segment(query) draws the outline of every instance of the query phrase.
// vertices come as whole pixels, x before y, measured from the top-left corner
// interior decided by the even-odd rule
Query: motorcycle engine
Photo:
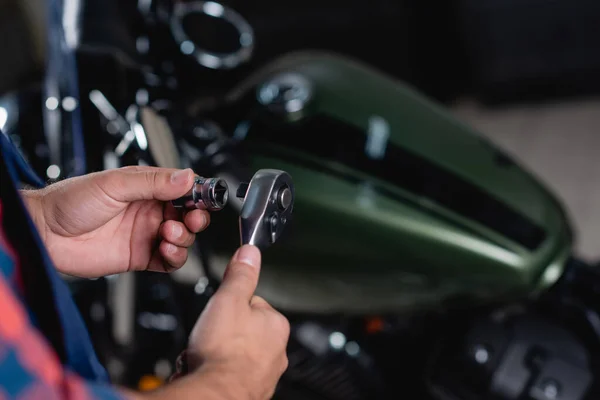
[[[459,315],[446,325],[430,354],[429,366],[426,374],[431,393],[439,400],[459,399],[464,400],[479,399],[510,400],[592,400],[600,397],[600,384],[597,378],[600,370],[597,356],[600,352],[600,320],[597,309],[597,298],[600,288],[597,283],[597,271],[573,259],[565,275],[558,284],[533,304],[518,304],[499,307],[491,312],[479,313],[466,320]]]

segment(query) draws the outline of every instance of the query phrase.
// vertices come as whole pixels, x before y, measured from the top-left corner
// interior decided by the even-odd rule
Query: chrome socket
[[[171,202],[175,208],[182,208],[187,210],[200,209],[210,211],[219,211],[225,207],[229,198],[229,191],[227,182],[221,178],[205,178],[196,175],[193,186],[186,195]]]

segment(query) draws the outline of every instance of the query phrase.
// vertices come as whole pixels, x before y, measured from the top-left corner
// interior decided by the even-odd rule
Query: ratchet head
[[[293,182],[291,176],[284,171],[271,169],[258,170],[249,183],[240,185],[236,196],[244,199],[240,217],[240,230],[241,244],[251,244],[263,249],[276,242],[282,234],[286,224],[290,221],[294,203],[295,194]]]

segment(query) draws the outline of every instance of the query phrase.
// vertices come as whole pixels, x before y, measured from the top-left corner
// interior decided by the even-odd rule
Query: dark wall
[[[472,73],[473,90],[482,98],[490,102],[545,99],[566,96],[600,94],[600,1],[596,0],[457,0],[456,5],[459,27]]]
[[[600,0],[374,0],[369,2],[354,0],[316,0],[294,1],[264,0],[223,0],[223,4],[229,5],[243,15],[254,28],[256,35],[255,53],[251,62],[233,71],[213,71],[198,67],[190,60],[178,55],[177,46],[169,42],[167,27],[153,27],[146,32],[154,38],[153,47],[162,49],[155,54],[181,62],[181,76],[190,92],[198,91],[209,93],[225,90],[274,58],[291,51],[306,49],[330,50],[363,60],[377,68],[415,86],[430,96],[442,101],[450,101],[461,95],[474,94],[486,102],[505,102],[553,98],[563,96],[600,93]],[[135,18],[135,1],[109,6],[108,1],[97,2],[88,0],[88,37],[111,40],[131,51],[135,38],[144,28]],[[224,27],[198,20],[189,24],[192,36],[201,41],[204,47],[215,50],[231,47],[231,35]],[[117,23],[118,19],[105,15],[110,11],[123,13],[129,26],[125,29]],[[108,32],[98,28],[106,22],[111,21]]]

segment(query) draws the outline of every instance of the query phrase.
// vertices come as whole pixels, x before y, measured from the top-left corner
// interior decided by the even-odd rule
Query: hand
[[[209,212],[199,210],[183,213],[171,206],[170,201],[182,196],[192,187],[194,176],[192,170],[180,170],[150,167],[126,167],[64,180],[41,190],[22,191],[25,201],[52,259],[61,273],[89,278],[136,270],[147,270],[168,272],[183,266],[187,259],[187,248],[193,244],[196,233],[206,228],[210,220]]]
[[[287,319],[270,306],[264,299],[253,295],[258,282],[261,259],[260,251],[256,247],[247,245],[240,248],[234,256],[227,268],[221,286],[211,299],[192,331],[187,352],[189,369],[224,382],[223,398],[258,400],[271,398],[278,381],[288,365],[286,350],[290,329]]]

